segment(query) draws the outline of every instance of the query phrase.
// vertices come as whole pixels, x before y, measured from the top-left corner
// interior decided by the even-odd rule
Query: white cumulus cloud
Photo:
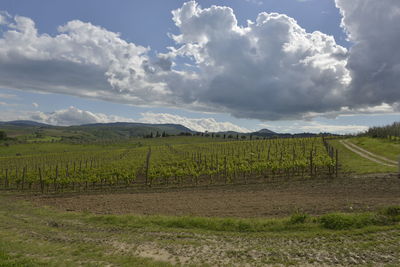
[[[41,91],[73,95],[135,105],[184,108],[189,110],[228,113],[236,117],[269,120],[310,118],[310,114],[333,114],[348,110],[366,110],[385,104],[396,107],[400,101],[400,52],[399,48],[400,2],[396,0],[377,1],[373,0],[335,0],[343,16],[342,25],[354,45],[349,50],[337,44],[333,37],[318,31],[308,32],[292,18],[284,14],[262,12],[252,21],[243,26],[239,25],[233,10],[229,7],[217,6],[203,8],[194,1],[187,2],[172,12],[172,18],[178,30],[177,34],[171,36],[177,44],[166,53],[153,55],[150,48],[125,41],[120,35],[90,23],[74,20],[59,27],[57,35],[40,34],[31,18],[17,16],[13,17],[5,12],[0,13],[0,87],[13,89]],[[179,65],[179,57],[183,57],[185,64]]]
[[[373,0],[336,0],[336,4],[343,16],[342,22],[342,26],[348,34],[350,41],[354,43],[350,50],[347,67],[350,71],[352,77],[351,88],[349,96],[354,106],[361,105],[377,106],[383,103],[392,104],[400,101],[400,85],[399,81],[400,73],[400,52],[399,48],[400,38],[400,1],[396,0],[383,0],[379,1]]]
[[[173,20],[182,33],[174,37],[180,48],[171,52],[175,54],[193,57],[201,77],[199,85],[192,93],[193,99],[219,110],[230,113],[238,117],[265,119],[277,119],[294,117],[298,118],[308,111],[321,112],[337,109],[346,104],[346,100],[344,96],[347,86],[351,79],[346,68],[347,58],[347,49],[337,44],[333,37],[317,31],[310,33],[298,25],[294,19],[283,14],[273,13],[260,13],[254,22],[249,21],[247,26],[243,27],[239,26],[232,8],[215,6],[202,9],[194,0],[186,3],[179,9],[173,11]]]
[[[135,104],[144,104],[148,102],[157,103],[157,99],[162,97],[165,93],[162,83],[150,81],[144,66],[148,65],[147,48],[126,42],[120,38],[119,34],[108,31],[101,27],[75,20],[68,23],[58,28],[59,34],[53,37],[46,34],[39,34],[34,21],[27,17],[15,16],[12,21],[2,26],[2,38],[0,38],[0,86],[7,88],[43,91],[97,98],[114,101],[125,102]]]
[[[250,132],[247,128],[241,127],[229,122],[218,122],[213,118],[190,118],[182,116],[172,114],[164,113],[154,113],[149,112],[145,113],[141,113],[142,118],[139,120],[140,122],[160,124],[180,124],[194,131],[205,132],[205,131],[214,132],[230,131],[245,132]]]
[[[46,113],[38,111],[29,115],[28,119],[45,123],[53,125],[65,126],[72,125],[78,125],[96,123],[106,123],[123,121],[124,122],[133,122],[134,120],[127,118],[112,115],[108,115],[101,113],[96,113],[79,109],[73,106],[66,109],[57,110],[50,113]]]

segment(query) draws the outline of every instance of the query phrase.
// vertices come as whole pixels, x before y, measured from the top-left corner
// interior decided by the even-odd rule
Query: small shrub
[[[323,227],[329,229],[339,230],[349,228],[352,224],[351,220],[349,220],[349,218],[344,216],[340,214],[327,214],[329,215],[325,215],[320,218],[320,222]]]
[[[370,214],[347,214],[335,213],[333,214],[328,214],[320,217],[320,223],[324,228],[336,230],[341,230],[355,228],[361,228],[367,226],[376,224],[376,220],[374,216]]]
[[[392,224],[398,222],[400,222],[400,206],[393,206],[382,209],[377,215],[376,215],[378,223],[379,223],[382,225],[387,225]]]
[[[253,230],[251,225],[248,223],[241,221],[239,221],[237,225],[237,229],[241,232],[249,232]]]
[[[303,213],[298,213],[300,212],[293,214],[290,218],[289,223],[292,224],[301,224],[305,223],[309,216],[310,215]]]
[[[392,217],[400,216],[400,206],[392,206],[390,207],[385,208],[380,212],[384,215]]]
[[[377,225],[382,225],[380,226],[389,225],[393,224],[394,221],[393,220],[391,217],[381,214],[376,214],[374,217],[374,223]]]

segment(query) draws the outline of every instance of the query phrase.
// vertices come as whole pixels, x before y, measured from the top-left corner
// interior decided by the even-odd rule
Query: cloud
[[[157,99],[162,98],[165,92],[161,83],[149,81],[151,75],[148,75],[145,67],[150,63],[147,56],[148,48],[129,43],[121,39],[119,34],[108,31],[103,28],[76,20],[70,22],[58,28],[59,34],[53,37],[46,34],[39,34],[33,21],[28,17],[15,16],[12,21],[2,26],[4,30],[0,39],[0,86],[7,88],[27,90],[33,90],[81,96],[135,104],[157,103]]]
[[[259,125],[260,127],[267,128],[273,131],[281,133],[299,133],[303,132],[316,133],[327,132],[337,134],[352,134],[366,131],[370,127],[363,125],[343,125],[327,124],[314,121],[308,122],[302,122],[290,123],[283,125],[276,125],[265,123]]]
[[[182,46],[174,53],[181,55],[189,56],[194,58],[202,76],[201,85],[192,95],[198,101],[238,117],[264,119],[298,118],[308,111],[321,112],[337,109],[346,104],[344,96],[347,85],[351,79],[346,68],[347,49],[337,44],[333,37],[319,32],[308,33],[298,25],[294,19],[282,14],[261,12],[254,23],[249,21],[246,27],[239,27],[232,8],[215,6],[203,9],[193,1],[186,3],[179,9],[173,11],[173,19],[182,34],[174,36],[175,41]]]
[[[8,23],[8,18],[9,20],[10,16],[7,12],[3,11],[0,11],[0,25],[4,25]]]
[[[400,101],[400,85],[399,81],[400,73],[400,52],[399,48],[400,38],[400,1],[396,0],[386,0],[382,1],[368,0],[336,0],[336,5],[340,10],[343,17],[342,22],[342,26],[347,33],[350,41],[354,44],[350,50],[347,67],[350,71],[352,77],[352,81],[350,85],[349,96],[351,103],[355,106],[362,104],[372,106],[379,105],[383,103],[392,104]]]
[[[145,113],[141,113],[142,118],[138,121],[148,123],[162,124],[167,123],[180,124],[192,130],[202,132],[208,131],[211,132],[234,131],[241,132],[250,132],[248,129],[241,127],[229,122],[218,122],[213,118],[190,118],[172,114],[164,113],[154,113],[149,112]]]
[[[244,0],[249,3],[258,5],[262,5],[264,2],[260,0]]]
[[[312,114],[340,114],[349,110],[366,110],[385,103],[394,107],[400,103],[400,93],[398,79],[400,72],[400,53],[397,47],[399,42],[400,4],[397,0],[378,1],[368,0],[335,0],[343,15],[342,24],[354,46],[349,50],[337,44],[333,37],[318,31],[308,32],[289,16],[276,13],[260,13],[254,21],[248,21],[247,25],[239,26],[232,8],[217,6],[202,8],[193,0],[172,11],[172,18],[179,31],[177,35],[170,35],[176,43],[167,53],[154,55],[150,48],[127,42],[118,34],[97,26],[77,20],[71,21],[59,27],[57,35],[39,34],[34,22],[29,18],[2,13],[0,27],[0,87],[24,90],[32,90],[73,95],[121,103],[151,107],[156,106],[183,108],[196,111],[207,111],[227,113],[239,118],[250,118],[264,120],[295,119],[307,119]]]
[[[10,94],[0,93],[0,98],[6,99],[17,98],[17,96],[13,94]]]
[[[318,117],[323,117],[333,119],[342,116],[366,115],[399,114],[400,116],[400,103],[395,103],[390,105],[386,103],[381,104],[376,106],[367,106],[355,108],[344,107],[337,111],[326,112],[322,113],[313,113],[311,112],[304,116],[304,119],[308,121]]]
[[[0,106],[9,107],[16,107],[21,106],[20,104],[7,102],[1,101],[0,102]]]
[[[53,112],[47,113],[39,111],[24,111],[20,112],[16,111],[9,112],[5,111],[2,115],[2,119],[6,121],[15,120],[31,120],[48,124],[62,126],[77,125],[97,123],[128,122],[136,122],[156,124],[180,124],[194,131],[198,131],[203,132],[207,131],[211,132],[228,131],[249,132],[249,130],[229,122],[218,122],[213,118],[202,118],[198,119],[165,113],[153,113],[149,112],[145,113],[141,113],[141,117],[138,119],[127,118],[121,116],[109,115],[82,110],[73,106],[68,107],[70,108],[57,110]],[[0,106],[8,104],[0,102]]]
[[[79,109],[73,106],[65,109],[58,110],[50,113],[46,113],[39,111],[33,112],[29,115],[27,119],[45,123],[53,125],[65,126],[74,125],[78,125],[96,123],[124,122],[134,122],[134,120],[132,119],[111,115],[107,115],[102,113],[95,113]]]

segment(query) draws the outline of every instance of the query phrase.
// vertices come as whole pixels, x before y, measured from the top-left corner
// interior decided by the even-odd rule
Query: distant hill
[[[266,134],[277,134],[277,133],[272,131],[268,129],[262,129],[258,131],[255,133]]]
[[[7,136],[17,138],[24,140],[42,140],[51,137],[60,140],[78,142],[83,141],[110,140],[127,139],[133,137],[141,137],[161,135],[164,134],[169,135],[190,134],[200,134],[180,124],[160,124],[138,123],[125,122],[103,123],[99,123],[71,126],[55,126],[28,120],[17,120],[19,121],[0,122],[0,131],[5,131]],[[258,131],[249,133],[241,133],[233,131],[229,131],[214,133],[226,136],[230,138],[245,136],[247,137],[270,138],[281,137],[279,138],[302,137],[310,137],[317,136],[317,134],[309,133],[287,134],[289,133],[277,133],[268,129],[262,129]],[[322,135],[330,135],[328,132]]]
[[[124,139],[132,137],[141,137],[149,135],[157,136],[157,132],[160,136],[164,133],[168,135],[177,135],[183,133],[195,133],[188,128],[179,124],[158,124],[136,123],[123,122],[107,123],[100,123],[71,126],[55,126],[32,121],[11,121],[7,122],[0,122],[0,129],[6,132],[9,137],[20,137],[24,136],[28,139],[42,138],[45,136],[50,136],[60,138],[64,140],[87,140],[110,139]]]
[[[169,135],[176,135],[182,133],[194,133],[190,129],[181,125],[177,124],[155,124],[137,123],[119,122],[114,123],[101,123],[91,124],[76,126],[71,126],[67,127],[68,130],[73,131],[82,131],[90,134],[98,138],[125,138],[143,136],[149,135],[153,134],[154,136],[158,133],[160,136],[164,132]]]
[[[16,121],[12,121],[2,122],[0,120],[0,125],[5,125],[22,126],[35,126],[39,127],[44,126],[52,126],[47,124],[36,122],[37,121],[23,120],[14,120]]]
[[[182,125],[178,124],[157,124],[141,123],[121,122],[116,122],[112,123],[102,123],[88,124],[76,126],[69,126],[72,127],[156,127],[172,129],[177,130],[183,132],[193,132],[193,131],[186,127]]]
[[[312,133],[297,133],[293,134],[287,133],[279,133],[272,131],[268,129],[262,129],[260,130],[255,132],[243,133],[233,131],[219,132],[218,133],[218,134],[222,134],[234,136],[234,137],[238,135],[241,136],[251,136],[265,138],[272,138],[277,137],[281,138],[300,137],[314,137],[320,135],[329,136],[333,134],[327,133],[322,133],[318,134]]]
[[[264,137],[269,137],[279,135],[279,134],[268,129],[262,129],[256,132],[253,132],[252,135]]]

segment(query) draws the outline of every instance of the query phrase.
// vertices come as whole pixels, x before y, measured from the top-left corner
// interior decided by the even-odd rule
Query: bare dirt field
[[[183,215],[221,217],[269,217],[284,216],[300,211],[315,215],[336,211],[346,212],[375,210],[383,206],[400,205],[400,180],[395,174],[387,175],[367,175],[356,177],[294,181],[293,180],[272,182],[262,184],[191,188],[165,189],[152,189],[151,191],[131,192],[94,193],[61,195],[21,195],[16,198],[30,201],[39,206],[51,206],[63,211],[86,211],[99,214],[134,214],[157,215]]]

